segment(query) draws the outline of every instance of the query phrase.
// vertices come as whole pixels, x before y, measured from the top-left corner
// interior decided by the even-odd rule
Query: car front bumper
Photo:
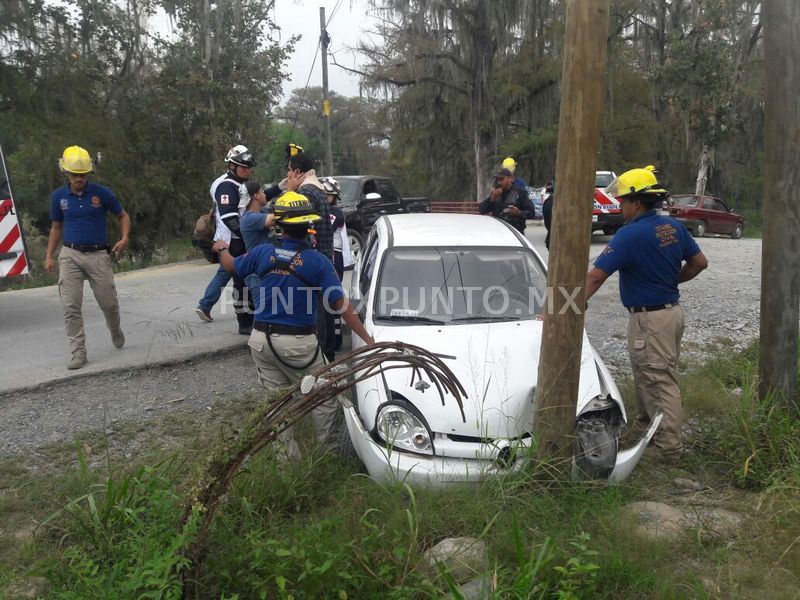
[[[345,421],[353,444],[357,454],[366,467],[370,476],[377,481],[401,481],[413,484],[434,485],[479,481],[488,476],[497,476],[518,470],[523,467],[530,450],[531,439],[517,440],[513,460],[499,461],[497,454],[502,448],[492,447],[485,450],[486,458],[480,458],[481,452],[475,452],[475,458],[441,455],[429,456],[419,455],[398,451],[376,442],[364,427],[353,406],[344,407]],[[641,458],[662,419],[662,415],[658,414],[645,434],[634,447],[618,452],[615,467],[608,479],[609,483],[617,483],[625,480],[630,475]]]
[[[592,213],[592,231],[608,229],[617,229],[626,223],[621,212],[615,213],[600,213]]]

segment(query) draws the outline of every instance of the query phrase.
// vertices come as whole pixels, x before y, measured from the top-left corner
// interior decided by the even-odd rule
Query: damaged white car
[[[373,478],[438,483],[470,481],[522,467],[530,450],[546,287],[546,267],[530,242],[504,222],[483,216],[454,214],[387,215],[376,221],[352,276],[350,296],[367,331],[378,341],[398,341],[417,345],[439,355],[466,389],[465,420],[452,398],[445,396],[444,405],[436,392],[405,369],[390,369],[353,386],[353,403],[343,409],[352,445]],[[579,397],[577,401],[575,466],[588,477],[620,481],[631,473],[657,428],[660,416],[636,445],[624,451],[618,442],[625,429],[626,415],[619,391],[584,333]],[[354,349],[364,343],[353,334]]]

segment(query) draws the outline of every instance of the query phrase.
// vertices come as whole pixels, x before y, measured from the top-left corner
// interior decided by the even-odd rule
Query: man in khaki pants
[[[117,348],[124,346],[125,338],[120,326],[119,306],[115,287],[110,252],[120,257],[128,245],[131,220],[111,190],[87,180],[87,175],[94,170],[91,158],[86,150],[75,145],[65,149],[58,165],[68,179],[68,183],[51,194],[51,227],[44,267],[51,274],[55,267],[53,255],[63,236],[63,246],[59,255],[59,292],[63,307],[66,329],[72,355],[67,369],[81,369],[87,362],[82,306],[84,281],[88,279],[95,297],[104,314],[113,345]],[[106,212],[114,213],[120,220],[121,239],[111,248],[107,241]]]
[[[679,304],[678,284],[692,279],[708,266],[708,261],[697,244],[683,225],[672,218],[660,215],[657,210],[668,193],[658,184],[652,168],[630,170],[618,177],[616,195],[621,202],[623,215],[628,224],[621,228],[595,262],[594,268],[587,275],[587,299],[593,295],[612,273],[620,271],[620,292],[622,303],[630,314],[628,329],[628,347],[635,384],[639,424],[645,426],[661,411],[664,417],[653,439],[663,461],[674,463],[679,459],[682,450],[681,431],[683,416],[677,371],[681,340],[684,328],[684,310]]]
[[[280,247],[267,243],[250,248],[248,253],[234,258],[230,253],[227,242],[220,240],[213,245],[214,251],[219,252],[220,264],[225,270],[248,280],[248,287],[253,290],[256,307],[253,329],[248,342],[261,385],[267,389],[290,386],[325,364],[315,330],[320,296],[333,311],[341,312],[345,322],[368,344],[374,343],[349,304],[330,258],[310,246],[307,240],[309,229],[322,218],[304,195],[289,190],[276,200],[274,207],[274,220],[281,227],[283,238]],[[331,447],[336,439],[337,413],[341,410],[335,398],[312,410],[312,424],[320,444]],[[289,458],[300,459],[300,452],[290,428],[281,438],[286,445]]]

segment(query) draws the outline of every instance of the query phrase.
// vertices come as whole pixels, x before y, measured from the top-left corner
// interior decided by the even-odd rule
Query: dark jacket
[[[519,231],[524,232],[526,225],[525,220],[535,218],[535,209],[533,204],[528,195],[526,190],[512,185],[508,190],[505,190],[497,200],[493,201],[490,196],[481,202],[479,206],[479,210],[480,214],[490,214],[507,222]],[[511,206],[516,206],[522,213],[517,216],[511,215],[504,211]]]

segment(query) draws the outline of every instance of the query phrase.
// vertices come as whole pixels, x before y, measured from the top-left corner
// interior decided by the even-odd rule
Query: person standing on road
[[[551,226],[552,222],[553,200],[554,187],[552,182],[548,182],[545,187],[545,192],[546,196],[542,204],[542,213],[544,225],[547,232],[545,242],[546,249],[549,250]]]
[[[495,174],[495,186],[491,191],[489,196],[479,204],[479,212],[483,215],[490,215],[505,221],[523,234],[526,227],[526,220],[535,218],[535,208],[525,189],[514,186],[514,174],[508,168],[502,168]]]
[[[517,187],[527,191],[527,184],[525,180],[520,177],[516,174],[516,169],[518,165],[514,158],[510,157],[506,157],[502,162],[501,167],[509,170],[514,176],[513,185]]]
[[[210,194],[216,210],[216,220],[215,241],[222,240],[229,244],[231,255],[236,256],[246,253],[245,245],[242,239],[239,219],[245,207],[241,201],[240,186],[250,179],[256,163],[246,146],[236,145],[228,151],[225,160],[228,167],[227,172],[216,179],[210,187]],[[204,322],[213,322],[210,311],[219,299],[231,276],[220,266],[207,287],[196,309],[197,316]],[[252,316],[245,307],[244,282],[234,274],[234,305],[240,334],[249,335],[252,328]]]
[[[131,226],[130,219],[119,201],[110,189],[88,181],[88,174],[93,172],[93,163],[87,151],[80,146],[72,146],[65,149],[59,161],[60,170],[66,175],[68,183],[52,193],[50,210],[51,224],[44,266],[47,273],[53,273],[55,268],[54,253],[63,237],[63,246],[59,254],[59,293],[63,307],[66,333],[69,340],[71,353],[68,369],[81,369],[87,362],[87,356],[82,309],[84,283],[87,279],[104,316],[114,346],[119,349],[125,344],[125,337],[120,324],[120,311],[113,274],[111,252],[118,260],[128,246]],[[111,248],[108,243],[106,215],[109,211],[117,216],[120,223],[120,240]]]
[[[684,328],[684,309],[680,306],[678,285],[695,277],[708,266],[708,261],[696,242],[682,224],[657,212],[667,192],[661,187],[652,171],[647,169],[632,169],[619,176],[615,195],[621,202],[623,215],[628,224],[619,229],[587,275],[586,290],[587,301],[616,270],[620,272],[620,294],[622,303],[630,314],[628,328],[628,346],[637,397],[638,426],[646,427],[659,411],[664,415],[653,442],[664,461],[674,463],[679,459],[682,448],[681,431],[683,415],[677,372],[681,341]]]
[[[341,192],[338,182],[333,177],[324,177],[320,179],[326,191],[330,212],[330,221],[333,232],[334,267],[341,282],[345,269],[351,267],[354,262],[347,235],[344,212],[337,205]],[[342,345],[341,324],[341,317],[337,315],[326,313],[327,318],[324,354],[329,361],[334,361],[335,353]]]
[[[268,243],[257,246],[245,255],[233,258],[228,251],[228,244],[221,240],[214,244],[213,250],[219,252],[221,266],[241,278],[256,276],[259,281],[254,326],[248,342],[261,385],[269,390],[291,385],[324,364],[319,341],[315,333],[319,296],[334,310],[341,313],[346,323],[368,344],[374,343],[349,304],[331,261],[325,256],[311,248],[307,241],[308,230],[322,219],[307,198],[294,192],[287,192],[276,200],[274,208],[275,220],[282,230],[282,243],[280,247]],[[319,442],[330,447],[335,439],[337,400],[332,399],[312,412],[312,421]],[[290,459],[299,458],[299,451],[290,432],[284,439]]]
[[[246,208],[240,220],[240,227],[245,246],[248,252],[257,246],[274,240],[273,228],[275,223],[273,214],[266,213],[267,198],[259,182],[248,181],[244,185],[248,200]]]

